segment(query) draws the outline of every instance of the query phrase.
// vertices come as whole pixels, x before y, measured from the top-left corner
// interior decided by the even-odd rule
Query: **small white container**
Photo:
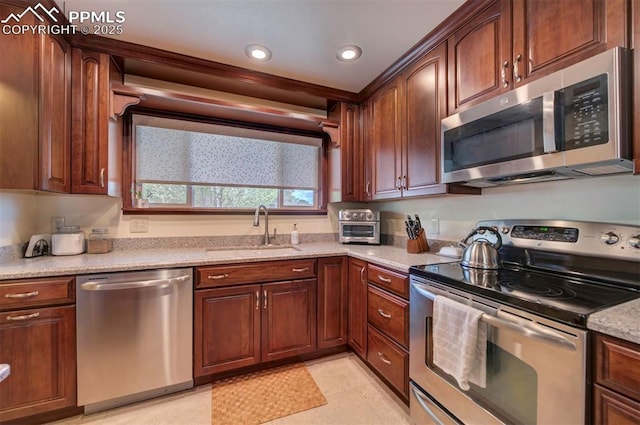
[[[294,228],[291,233],[291,245],[295,245],[299,244],[299,235],[297,229],[297,224],[294,224]]]
[[[71,225],[73,226],[62,226],[58,227],[58,231],[52,235],[52,255],[60,256],[69,255],[75,255],[82,254],[85,249],[85,236],[79,226]]]

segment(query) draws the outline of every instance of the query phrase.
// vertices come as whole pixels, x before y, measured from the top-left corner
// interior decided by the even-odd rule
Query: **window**
[[[150,208],[227,210],[254,209],[261,203],[271,209],[306,211],[318,211],[323,209],[322,195],[322,138],[288,134],[137,114],[132,117],[133,173],[132,189],[135,196],[147,199]]]

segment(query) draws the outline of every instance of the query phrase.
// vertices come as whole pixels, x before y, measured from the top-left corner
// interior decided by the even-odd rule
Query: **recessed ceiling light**
[[[341,47],[337,50],[336,55],[337,59],[344,62],[352,62],[356,60],[360,57],[362,53],[362,49],[355,45],[346,45]]]
[[[252,59],[263,62],[268,60],[272,57],[271,51],[267,48],[261,45],[255,44],[246,46],[245,51],[246,55]]]

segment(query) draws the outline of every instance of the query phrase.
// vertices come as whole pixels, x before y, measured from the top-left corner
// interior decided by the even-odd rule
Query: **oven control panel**
[[[491,227],[499,231],[504,245],[525,248],[564,252],[589,256],[605,257],[640,261],[640,227],[628,225],[594,222],[559,220],[537,220],[515,219],[513,220],[500,220],[480,221],[476,225]]]

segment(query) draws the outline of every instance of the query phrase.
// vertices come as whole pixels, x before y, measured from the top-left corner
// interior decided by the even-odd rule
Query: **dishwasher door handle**
[[[141,281],[136,281],[112,283],[93,281],[89,281],[84,283],[80,286],[82,290],[91,291],[105,291],[118,290],[133,289],[166,287],[174,283],[188,280],[190,278],[188,275],[184,275],[173,278]]]

